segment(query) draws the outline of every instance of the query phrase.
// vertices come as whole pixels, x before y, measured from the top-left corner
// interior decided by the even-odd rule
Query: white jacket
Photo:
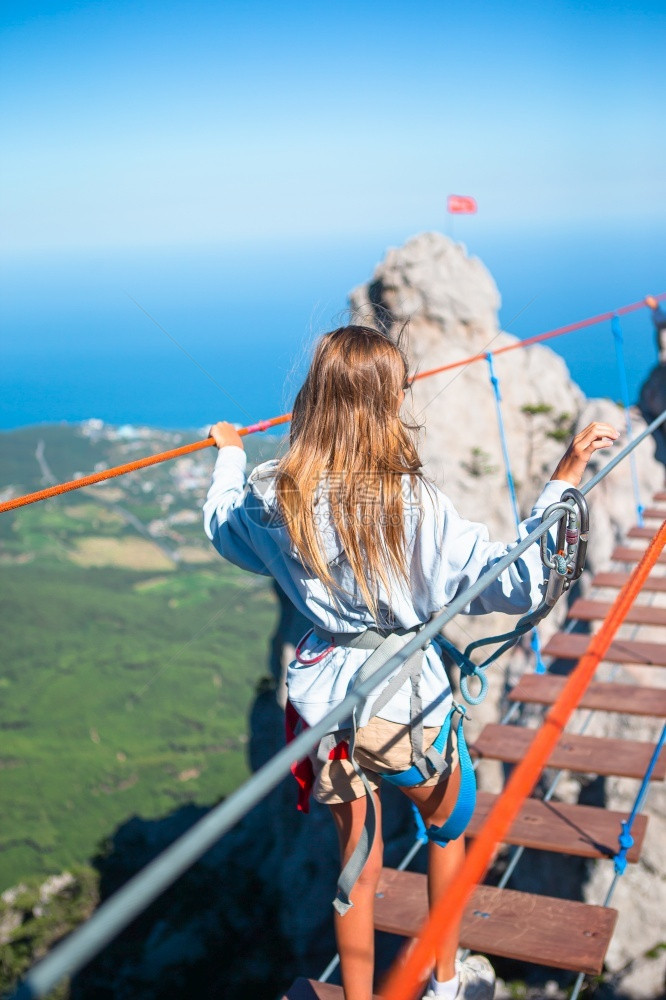
[[[345,591],[334,605],[321,581],[307,571],[294,549],[278,509],[274,485],[275,460],[256,467],[246,484],[244,449],[228,445],[219,451],[204,509],[204,529],[220,555],[244,569],[274,577],[298,610],[309,620],[332,632],[357,632],[376,623],[363,602],[333,524],[322,521],[325,550],[333,576]],[[490,541],[487,526],[461,518],[448,498],[432,484],[423,490],[420,502],[413,494],[408,476],[403,477],[409,586],[396,582],[389,595],[380,590],[380,608],[391,615],[393,626],[409,628],[428,621],[434,612],[440,611],[517,544]],[[317,722],[347,696],[356,673],[370,652],[339,646],[316,664],[307,667],[295,661],[288,668],[287,681],[290,701],[309,725]],[[519,616],[540,604],[547,578],[536,542],[473,602],[463,612],[476,615],[496,611]],[[451,704],[451,692],[445,669],[433,644],[426,651],[420,688],[424,707],[424,726],[440,726]],[[570,483],[554,480],[546,484],[528,519],[521,523],[518,536],[522,539],[537,527],[544,508],[558,500]],[[382,718],[399,723],[409,723],[410,685],[408,681],[380,713]],[[302,659],[313,659],[328,645],[313,634],[302,646]],[[367,722],[362,713],[359,724]]]

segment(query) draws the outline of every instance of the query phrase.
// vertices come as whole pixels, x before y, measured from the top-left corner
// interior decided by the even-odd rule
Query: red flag
[[[467,214],[476,213],[477,209],[477,204],[474,198],[469,196],[453,195],[449,195],[447,202],[447,209],[449,213],[456,214]]]

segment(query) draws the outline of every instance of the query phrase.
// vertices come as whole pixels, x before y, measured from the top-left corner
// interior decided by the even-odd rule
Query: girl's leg
[[[345,1000],[371,1000],[373,989],[374,959],[374,899],[382,866],[383,850],[381,831],[381,807],[379,794],[375,793],[377,812],[377,833],[369,859],[351,894],[352,908],[342,917],[335,911],[334,918],[336,938],[340,961]],[[357,843],[364,825],[366,810],[366,802],[364,797],[350,802],[330,806],[338,834],[342,867],[347,862]]]
[[[443,847],[433,842],[428,843],[428,893],[430,908],[445,894],[464,861],[465,854],[464,837],[462,836]],[[431,787],[418,787],[401,789],[417,806],[426,826],[443,824],[451,813],[457,800],[461,770],[457,768],[448,780]],[[461,919],[439,944],[434,958],[436,979],[442,982],[452,979],[455,974],[455,957],[459,943]]]

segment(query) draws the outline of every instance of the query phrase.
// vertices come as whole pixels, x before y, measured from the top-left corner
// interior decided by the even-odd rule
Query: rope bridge
[[[77,929],[31,970],[14,994],[14,1000],[21,1000],[46,995],[63,977],[77,972],[289,774],[292,762],[307,756],[325,734],[350,717],[354,708],[363,703],[374,690],[490,585],[535,542],[567,513],[557,509],[441,613],[424,626],[423,630],[322,720],[299,735],[289,746],[282,749],[246,782],[106,901],[87,922]],[[472,856],[474,869],[468,864],[457,883],[455,898],[447,897],[451,911],[459,913],[475,880],[482,876],[493,849],[515,807],[515,797],[512,804],[498,806],[492,830]],[[591,678],[589,659],[583,671],[576,674],[561,707],[548,728],[548,732],[560,734],[565,719],[579,701]],[[666,410],[602,468],[580,491],[586,495],[632,452],[641,442],[666,422]],[[625,616],[648,570],[647,557],[631,576],[633,581],[621,593],[608,641]],[[410,963],[410,981],[399,972],[391,982],[392,1000],[412,998],[417,988],[413,967]],[[538,759],[532,755],[530,767],[522,767],[520,794],[528,781],[535,782],[538,776]],[[666,522],[650,550],[650,566],[657,559],[666,540]],[[428,924],[426,944],[420,946],[419,955],[429,948],[437,931]],[[589,652],[596,665],[606,646],[601,643]],[[420,963],[417,972],[419,978],[424,965]],[[544,743],[540,740],[540,754],[544,753]]]
[[[435,947],[454,926],[454,920],[460,917],[474,886],[481,881],[492,861],[495,849],[506,835],[526,798],[530,793],[588,687],[600,662],[608,652],[613,638],[623,622],[666,543],[666,521],[663,521],[645,554],[614,602],[610,612],[598,633],[593,636],[586,650],[532,741],[524,758],[516,766],[503,791],[469,850],[463,867],[445,895],[433,909],[415,945],[387,982],[385,1000],[413,1000],[414,988]]]
[[[95,914],[32,969],[14,994],[15,1000],[44,996],[64,977],[78,971],[289,774],[292,762],[309,754],[324,734],[340,723],[429,638],[433,637],[568,512],[557,510],[450,605],[317,725],[308,729],[271,759],[264,767],[99,907]],[[556,699],[544,723],[504,791],[489,811],[488,819],[476,833],[467,861],[446,897],[446,904],[438,907],[424,926],[412,953],[394,970],[387,984],[386,1000],[411,1000],[434,945],[458,917],[475,886],[483,878],[497,846],[505,837],[576,707],[583,704],[598,663],[608,654],[614,636],[627,615],[666,543],[666,520],[657,532],[642,560],[623,586],[600,632],[593,639]],[[642,301],[496,349],[418,373],[413,381],[486,359],[495,396],[509,489],[513,481],[501,416],[499,385],[492,364],[492,357],[611,320],[621,372],[624,366],[618,317],[643,307]],[[214,443],[211,437],[0,504],[0,513],[209,447]],[[666,410],[634,439],[628,423],[628,444],[580,490],[585,496],[627,457],[633,463],[635,447],[666,422]],[[620,841],[616,865],[617,879],[630,849],[631,831],[665,734],[643,773],[641,789]],[[243,436],[287,423],[292,415],[284,414],[240,429]],[[647,514],[636,494],[640,528]],[[298,984],[288,997],[320,995],[298,993]],[[635,492],[638,478],[632,467]],[[404,868],[416,851],[411,849]],[[515,508],[515,490],[511,497]]]

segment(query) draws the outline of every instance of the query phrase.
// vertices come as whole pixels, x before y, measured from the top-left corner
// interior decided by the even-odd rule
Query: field
[[[202,534],[200,511],[215,454],[208,454],[177,468],[165,466],[0,515],[0,602],[3,625],[3,664],[0,679],[0,793],[4,807],[0,835],[0,891],[26,877],[57,872],[88,859],[119,824],[131,816],[158,817],[184,802],[213,803],[233,790],[246,776],[246,719],[256,685],[266,673],[268,639],[275,625],[276,603],[268,580],[241,572],[220,559]],[[138,442],[112,436],[87,439],[77,427],[30,428],[3,434],[0,489],[15,495],[42,486],[44,478],[67,479],[75,473],[172,447],[175,435],[159,432]]]

